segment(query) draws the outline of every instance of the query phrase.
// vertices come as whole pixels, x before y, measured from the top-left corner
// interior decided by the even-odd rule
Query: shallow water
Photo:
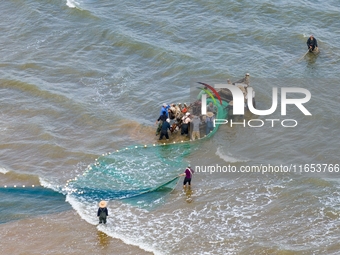
[[[2,3],[1,13],[0,82],[0,153],[1,238],[0,247],[5,252],[33,254],[76,254],[80,251],[89,254],[129,254],[203,254],[339,254],[339,172],[330,172],[329,164],[339,164],[338,152],[340,119],[338,114],[339,42],[340,11],[337,1],[317,2],[257,1],[185,1],[156,2],[69,0],[56,1],[16,0]],[[280,104],[271,119],[295,119],[299,124],[293,128],[284,128],[278,121],[273,128],[267,121],[262,128],[222,125],[212,138],[202,141],[198,147],[183,158],[182,164],[190,162],[192,166],[233,166],[239,169],[246,166],[295,166],[296,172],[286,173],[219,173],[199,172],[194,176],[192,193],[183,191],[180,182],[173,192],[154,200],[143,196],[132,202],[117,200],[109,201],[109,222],[106,227],[98,226],[96,216],[97,202],[78,200],[62,191],[68,181],[80,175],[103,154],[132,146],[157,143],[155,135],[155,123],[162,103],[191,102],[194,95],[193,90],[199,81],[211,84],[237,80],[250,72],[250,81],[256,92],[257,108],[269,109],[272,101],[272,87],[279,87],[279,96],[283,87],[301,87],[309,90],[313,98],[304,105],[313,116],[306,116],[294,106],[287,106],[287,116],[280,116]],[[312,32],[318,39],[320,55],[307,54],[306,40]],[[323,173],[305,173],[305,164],[328,164]],[[45,245],[38,234],[43,232],[52,242]],[[152,181],[153,168],[141,181]],[[266,118],[247,114],[248,119]],[[68,223],[74,220],[75,230],[71,229]],[[10,213],[18,207],[23,213]]]

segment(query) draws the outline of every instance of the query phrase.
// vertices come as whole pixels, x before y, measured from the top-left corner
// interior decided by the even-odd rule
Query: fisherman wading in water
[[[190,163],[187,168],[186,168],[184,173],[179,175],[180,176],[185,176],[183,184],[183,188],[185,189],[186,188],[186,184],[188,184],[188,188],[192,187],[191,186],[191,182],[192,176],[194,172],[194,171],[192,168],[191,170]]]
[[[308,39],[307,42],[307,44],[309,52],[317,52],[318,50],[318,46],[317,41],[312,34]]]
[[[105,201],[100,201],[99,206],[97,213],[97,217],[99,217],[99,224],[104,223],[105,225],[107,221],[108,211],[108,210],[106,206],[107,206],[107,202]]]

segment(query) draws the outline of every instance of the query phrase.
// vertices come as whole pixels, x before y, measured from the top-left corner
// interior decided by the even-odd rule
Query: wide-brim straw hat
[[[207,112],[207,114],[205,114],[209,117],[212,117],[214,115],[213,112]]]
[[[100,201],[99,203],[99,207],[102,208],[106,207],[107,203],[106,201]]]

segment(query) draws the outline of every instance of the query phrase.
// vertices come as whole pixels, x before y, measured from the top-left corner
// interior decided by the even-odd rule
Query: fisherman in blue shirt
[[[163,111],[167,112],[166,113],[166,117],[168,118],[169,116],[168,111],[170,107],[171,106],[164,103],[160,111],[160,115],[163,115]]]

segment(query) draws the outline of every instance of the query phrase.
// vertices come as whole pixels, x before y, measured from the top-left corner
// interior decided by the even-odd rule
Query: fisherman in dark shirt
[[[167,140],[169,139],[168,130],[170,130],[170,120],[168,117],[165,122],[164,120],[161,127],[160,136],[159,140],[162,140],[163,136],[165,136]]]
[[[156,121],[156,125],[158,125],[157,128],[156,132],[156,136],[160,133],[162,126],[163,123],[166,122],[167,117],[166,112],[167,111],[162,111],[162,113]]]
[[[317,48],[318,46],[317,41],[312,34],[308,39],[307,41],[307,45],[310,52],[314,51],[316,47]]]
[[[108,215],[107,203],[106,201],[100,201],[99,206],[97,213],[97,215],[99,218],[99,224],[103,223],[106,224],[107,219],[106,219]]]

